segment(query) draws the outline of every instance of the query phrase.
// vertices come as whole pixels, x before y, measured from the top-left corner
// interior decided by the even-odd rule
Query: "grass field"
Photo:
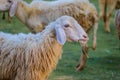
[[[79,58],[81,54],[81,47],[79,44],[75,43],[67,43],[65,44],[63,53],[62,58],[63,59],[59,60],[59,64],[57,65],[56,70],[53,71],[50,75],[48,79],[49,80],[120,80],[120,40],[118,40],[118,39],[115,27],[114,26],[114,14],[113,14],[111,19],[111,23],[110,25],[111,31],[110,33],[106,33],[104,29],[103,23],[100,19],[99,22],[99,26],[97,34],[97,48],[94,52],[90,47],[89,50],[89,57],[87,61],[86,66],[84,70],[80,72],[76,71],[75,66],[78,64]],[[26,33],[30,32],[25,25],[20,22],[16,17],[13,17],[12,22],[10,23],[7,22],[7,18],[6,20],[2,20],[0,14],[0,31],[2,31],[12,33],[17,33],[21,32]],[[94,3],[99,13],[98,3],[97,0],[89,0]],[[90,39],[89,41],[89,45],[91,48],[92,37],[91,39],[92,33],[92,29],[89,35]]]

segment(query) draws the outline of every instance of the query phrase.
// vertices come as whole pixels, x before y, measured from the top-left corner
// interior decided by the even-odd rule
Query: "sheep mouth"
[[[82,45],[80,46],[85,46],[87,44],[88,40],[89,39],[79,39],[78,42]]]

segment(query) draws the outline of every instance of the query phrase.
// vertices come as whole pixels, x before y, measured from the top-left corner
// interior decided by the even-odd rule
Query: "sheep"
[[[43,31],[35,34],[30,33],[28,34],[18,33],[20,34],[12,34],[0,32],[0,80],[46,80],[49,75],[55,68],[62,54],[62,48],[66,41],[73,42],[78,42],[82,45],[85,45],[88,41],[89,37],[88,39],[87,33],[84,30],[73,17],[67,16],[62,16],[49,24]]]
[[[110,32],[110,27],[109,29],[110,22],[110,18],[112,14],[115,9],[117,1],[118,0],[99,0],[100,12],[99,17],[100,15],[100,17],[104,22],[104,24],[106,32]]]
[[[120,11],[119,9],[116,13],[115,20],[115,26],[116,26],[119,39],[120,41]]]
[[[25,2],[20,0],[16,0],[9,2],[7,1],[9,0],[3,0],[5,1],[1,1],[0,3],[5,2],[6,4],[1,4],[0,6],[0,10],[2,10],[4,6],[8,3],[9,3],[8,7],[4,8],[4,10],[8,10],[11,12],[9,12],[11,17],[15,15],[25,24],[27,25],[27,27],[32,31],[30,32],[36,33],[42,31],[49,22],[53,21],[59,17],[63,15],[68,15],[74,17],[78,22],[84,29],[87,33],[89,32],[93,25],[94,29],[93,34],[93,43],[92,47],[95,51],[96,45],[96,38],[98,23],[98,18],[97,11],[94,5],[87,0],[72,0],[66,1],[68,0],[63,0],[49,1],[41,1],[35,0],[29,4],[28,4]],[[83,67],[86,61],[83,60],[81,60],[85,62],[81,62],[79,67],[76,69],[80,70],[84,68]],[[86,52],[88,52],[87,50]],[[86,59],[85,57],[84,59]]]

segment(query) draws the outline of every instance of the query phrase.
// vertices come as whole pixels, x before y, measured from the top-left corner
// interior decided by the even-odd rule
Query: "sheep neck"
[[[0,66],[1,70],[0,71],[0,75],[2,74],[5,75],[2,78],[4,78],[7,74],[8,78],[16,78],[15,77],[15,76],[21,79],[19,80],[46,80],[46,79],[51,72],[55,69],[58,62],[62,54],[62,45],[59,44],[56,39],[55,32],[53,28],[50,28],[53,26],[50,26],[48,27],[40,33],[35,34],[31,34],[31,33],[26,35],[24,34],[19,34],[15,35],[0,33],[0,34],[4,36],[5,41],[7,41],[2,49],[3,42],[1,45],[1,49],[0,50],[2,50],[0,56],[4,56],[2,57],[1,58],[0,63],[2,63],[7,64],[6,65],[3,65],[1,69],[1,64]],[[5,74],[4,71],[7,70],[7,72]],[[10,39],[10,36],[14,36],[12,37]],[[0,40],[2,41],[3,39],[1,38]],[[6,70],[6,66],[7,65],[8,66]],[[20,39],[20,43],[19,41]],[[4,61],[5,59],[5,63]],[[1,80],[1,76],[0,77]],[[14,79],[10,79],[12,80]],[[5,48],[6,47],[8,48]],[[16,74],[17,73],[19,74]]]
[[[26,2],[22,1],[18,1],[18,7],[17,5],[16,15],[15,13],[16,17],[19,17],[17,18],[25,24],[30,11],[30,7]]]
[[[30,69],[31,67],[31,72],[34,71],[32,72],[36,71],[36,73],[40,74],[37,79],[39,80],[43,79],[41,80],[45,80],[46,76],[47,78],[49,74],[55,69],[59,59],[61,58],[62,52],[62,48],[63,46],[58,43],[56,39],[54,31],[50,30],[52,29],[45,30],[47,29],[43,30],[40,34],[39,32],[36,36],[37,39],[35,40],[38,41],[36,45],[38,46],[32,46],[30,50],[29,52],[31,52],[29,55],[34,56],[34,58],[28,57],[29,59],[26,60],[26,63],[30,63],[29,64],[28,68]],[[33,47],[34,50],[31,51],[32,47]],[[42,36],[39,38],[38,37],[38,36]],[[32,79],[28,79],[26,80],[30,80]],[[40,40],[42,41],[39,41]]]

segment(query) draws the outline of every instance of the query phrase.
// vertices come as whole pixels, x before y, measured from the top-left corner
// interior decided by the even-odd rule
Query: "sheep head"
[[[88,38],[87,34],[84,30],[73,17],[67,16],[63,16],[57,19],[54,27],[55,27],[57,41],[61,44],[63,45],[66,41],[73,42],[78,42],[83,45],[85,45],[87,42],[89,38]]]
[[[15,0],[0,0],[0,11],[9,11],[9,13],[10,17],[14,16],[17,8],[17,1]]]
[[[10,6],[11,6],[12,2],[11,0],[0,0],[0,11],[5,11],[9,10]]]

